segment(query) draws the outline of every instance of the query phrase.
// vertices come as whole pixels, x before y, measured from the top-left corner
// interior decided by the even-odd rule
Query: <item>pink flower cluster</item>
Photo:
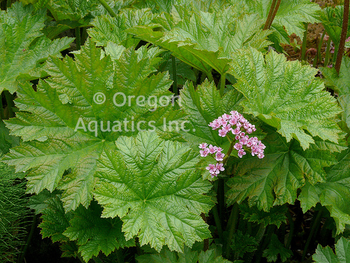
[[[203,143],[199,145],[201,158],[202,157],[206,157],[210,154],[216,156],[214,157],[217,162],[216,164],[209,164],[208,168],[207,166],[206,168],[210,173],[212,177],[217,176],[220,172],[225,170],[222,162],[225,155],[222,151],[223,149],[219,147],[211,145],[207,146],[209,145],[207,143]]]
[[[220,117],[209,124],[210,128],[211,126],[213,130],[219,129],[219,136],[224,137],[230,132],[235,136],[235,140],[239,141],[233,147],[238,151],[238,155],[241,159],[246,153],[243,146],[251,148],[251,152],[252,156],[257,155],[260,159],[264,157],[264,149],[267,147],[260,141],[259,141],[257,137],[253,137],[249,138],[249,136],[245,133],[250,134],[256,130],[255,125],[250,124],[241,114],[236,111],[231,111],[230,114],[224,114]]]
[[[238,155],[241,159],[245,154],[246,156],[245,148],[250,148],[252,156],[256,156],[260,159],[264,157],[264,149],[267,147],[256,137],[250,137],[245,134],[250,134],[256,130],[255,126],[249,123],[241,114],[236,111],[231,111],[230,114],[224,114],[210,123],[209,126],[214,130],[219,129],[219,136],[224,137],[229,133],[232,133],[235,137],[236,142],[233,147],[238,151]],[[200,155],[203,157],[207,157],[210,153],[210,155],[214,155],[217,162],[216,164],[210,164],[206,168],[210,173],[212,177],[217,176],[220,172],[225,170],[222,162],[225,155],[222,151],[222,148],[216,146],[210,145],[208,147],[207,143],[203,143],[199,145],[200,151]]]

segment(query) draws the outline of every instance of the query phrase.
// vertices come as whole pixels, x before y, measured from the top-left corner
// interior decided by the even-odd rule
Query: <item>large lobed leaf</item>
[[[143,26],[137,26],[128,30],[126,30],[141,39],[159,46],[170,51],[179,59],[195,68],[204,72],[209,76],[212,69],[214,69],[221,74],[225,74],[228,68],[228,64],[231,58],[230,53],[236,49],[248,46],[251,46],[260,50],[264,50],[270,42],[265,39],[272,32],[268,30],[262,31],[260,28],[264,22],[255,15],[249,15],[241,17],[241,13],[235,8],[231,6],[223,9],[219,12],[205,12],[197,10],[194,6],[190,8],[175,6],[170,14],[166,12],[154,20],[155,25]]]
[[[179,118],[174,110],[173,115],[168,113],[171,106],[160,108],[160,104],[147,103],[149,97],[171,96],[169,90],[170,82],[166,73],[149,76],[153,72],[152,59],[145,53],[135,52],[132,48],[123,52],[119,59],[112,62],[109,56],[100,59],[101,53],[92,42],[88,41],[79,54],[75,54],[75,60],[69,57],[62,60],[54,58],[50,59],[49,68],[50,78],[40,81],[36,91],[27,83],[21,85],[15,105],[21,110],[17,113],[17,117],[5,122],[13,135],[21,136],[25,142],[13,149],[5,158],[5,162],[16,166],[17,171],[28,171],[28,193],[38,193],[46,188],[51,191],[58,187],[64,190],[63,196],[64,206],[67,211],[76,209],[82,203],[86,208],[92,199],[92,191],[95,181],[96,162],[103,150],[104,145],[112,142],[121,135],[132,135],[138,132],[138,122],[140,129],[149,130],[155,130],[163,125],[163,117],[170,121]],[[122,92],[126,97],[133,96],[134,100],[122,106],[118,107],[113,104],[113,95],[118,92]],[[96,92],[103,92],[106,96],[106,102],[102,104],[96,104],[93,99]],[[136,103],[135,96],[144,96],[146,101],[142,104]],[[123,103],[121,95],[116,98],[116,103]],[[62,178],[64,171],[70,172]],[[108,130],[108,120],[111,124]]]
[[[45,27],[44,22],[47,18],[44,9],[34,14],[32,5],[23,6],[20,2],[16,2],[6,11],[1,11],[0,18],[0,94],[5,89],[12,93],[17,90],[17,85],[16,78],[21,77],[30,80],[37,78],[41,76],[42,64],[50,55],[61,56],[59,52],[67,48],[74,39],[66,37],[52,41],[45,37],[41,31]]]
[[[236,202],[240,203],[247,198],[250,206],[256,205],[260,210],[269,211],[273,206],[288,203],[293,204],[297,197],[297,191],[307,182],[314,184],[326,181],[326,173],[323,168],[328,167],[337,163],[333,152],[340,152],[344,148],[332,143],[328,143],[318,140],[308,149],[304,151],[296,141],[289,143],[280,135],[272,130],[268,129],[268,134],[263,142],[268,146],[265,151],[265,156],[262,160],[252,157],[246,157],[236,164],[233,171],[234,177],[230,178],[228,182],[230,189],[227,193],[227,203],[230,205]]]
[[[263,54],[253,49],[248,49],[235,52],[230,72],[239,80],[234,87],[241,92],[247,98],[242,104],[246,113],[256,116],[268,124],[276,128],[278,132],[284,136],[288,143],[293,138],[297,139],[304,150],[315,142],[312,136],[317,136],[324,140],[328,140],[337,143],[340,138],[341,129],[337,126],[335,119],[336,115],[342,111],[337,104],[335,99],[325,90],[322,81],[315,78],[317,70],[307,66],[303,66],[298,62],[288,62],[283,54],[278,54],[272,51],[264,57]]]
[[[107,217],[120,217],[124,223],[123,227],[127,240],[137,235],[141,245],[149,244],[160,252],[163,245],[167,245],[172,250],[183,252],[184,245],[191,247],[195,242],[210,237],[210,232],[199,214],[209,211],[213,204],[212,198],[202,195],[211,189],[211,184],[207,181],[202,180],[200,173],[196,168],[199,159],[197,153],[181,143],[161,140],[155,133],[147,132],[141,132],[136,138],[120,137],[116,143],[118,151],[111,147],[105,150],[98,162],[97,175],[100,179],[97,184],[94,196],[104,208],[102,216]]]

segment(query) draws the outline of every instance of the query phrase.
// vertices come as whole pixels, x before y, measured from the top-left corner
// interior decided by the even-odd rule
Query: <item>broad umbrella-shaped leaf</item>
[[[265,156],[262,160],[255,157],[247,157],[238,162],[234,167],[233,172],[233,177],[229,179],[228,184],[230,189],[227,193],[227,203],[230,205],[236,202],[241,202],[247,198],[250,206],[256,205],[260,210],[269,211],[272,206],[277,205],[282,205],[286,203],[293,203],[297,197],[297,190],[304,185],[306,179],[313,184],[325,181],[326,174],[323,168],[330,166],[336,163],[335,157],[331,152],[340,151],[344,148],[331,143],[325,143],[319,140],[307,150],[303,151],[299,144],[294,139],[290,144],[279,134],[271,130],[263,142],[267,147],[265,150]]]
[[[42,64],[50,55],[60,56],[60,51],[66,49],[73,40],[72,38],[63,38],[52,41],[46,37],[41,31],[44,27],[44,22],[47,17],[43,10],[33,14],[33,7],[29,5],[24,7],[20,2],[15,2],[7,12],[1,10],[0,25],[0,93],[5,89],[12,93],[16,91],[17,87],[16,78],[21,77],[30,80],[35,79],[41,76]]]
[[[257,16],[251,15],[241,18],[232,6],[219,12],[202,12],[195,9],[183,9],[176,7],[170,15],[166,13],[154,21],[157,25],[143,26],[139,26],[132,28],[127,31],[146,41],[157,45],[172,52],[174,56],[193,67],[202,71],[210,76],[213,68],[221,74],[225,74],[228,69],[228,64],[230,61],[230,53],[236,49],[247,46],[251,46],[260,50],[264,50],[270,42],[266,41],[267,36],[272,32],[267,30],[263,31],[259,29],[263,23]]]
[[[337,143],[340,138],[341,131],[336,122],[336,115],[342,111],[337,104],[335,99],[325,90],[322,81],[315,78],[317,70],[307,66],[303,66],[298,62],[287,62],[285,56],[272,51],[264,58],[263,54],[253,49],[237,51],[234,56],[230,71],[238,80],[234,87],[241,92],[245,96],[246,100],[241,103],[246,113],[255,115],[268,124],[276,128],[278,132],[284,136],[288,142],[293,138],[297,139],[304,150],[314,143],[313,136],[317,136],[324,140],[328,140]]]
[[[98,169],[97,176],[101,179],[96,183],[95,198],[104,208],[102,217],[114,217],[119,216],[123,222],[123,230],[127,240],[137,236],[141,245],[147,244],[159,251],[165,244],[172,250],[183,252],[185,245],[191,247],[195,242],[210,237],[210,233],[200,214],[209,211],[213,204],[211,198],[202,194],[208,192],[211,187],[210,183],[202,179],[201,175],[196,166],[199,160],[198,154],[182,143],[162,140],[154,132],[140,132],[136,138],[128,137],[120,137],[116,143],[118,152],[113,147],[105,150],[98,162]]]
[[[168,121],[177,120],[182,116],[175,111],[171,111],[172,105],[162,107],[157,99],[163,96],[167,98],[172,95],[168,90],[171,83],[166,73],[154,74],[153,59],[145,53],[131,49],[125,50],[118,59],[112,62],[109,55],[100,60],[101,54],[100,49],[96,48],[93,42],[88,41],[79,53],[75,54],[75,60],[67,56],[64,60],[51,57],[48,72],[52,77],[39,82],[36,92],[29,83],[22,84],[17,94],[16,105],[20,110],[16,115],[17,117],[5,122],[13,135],[21,136],[25,142],[13,149],[5,158],[5,162],[11,165],[15,165],[17,171],[28,171],[28,193],[38,193],[44,189],[52,191],[58,187],[64,191],[62,196],[66,211],[75,210],[81,203],[87,208],[92,198],[92,192],[95,182],[96,161],[103,151],[105,145],[114,142],[120,135],[132,135],[141,130],[152,130],[163,129],[163,117]],[[101,102],[101,95],[105,95],[105,103]]]

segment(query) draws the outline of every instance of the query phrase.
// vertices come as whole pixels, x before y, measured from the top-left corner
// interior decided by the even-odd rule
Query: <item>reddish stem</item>
[[[344,7],[343,20],[342,29],[339,47],[338,50],[337,57],[336,61],[335,68],[338,74],[339,75],[342,59],[342,57],[344,53],[345,44],[347,32],[349,16],[349,0],[344,0]]]

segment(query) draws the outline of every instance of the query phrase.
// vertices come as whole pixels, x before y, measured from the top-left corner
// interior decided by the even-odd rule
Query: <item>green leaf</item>
[[[171,14],[164,14],[154,21],[157,25],[143,26],[137,26],[126,31],[129,32],[144,40],[157,45],[172,52],[174,56],[193,67],[204,72],[210,77],[212,68],[221,74],[225,74],[228,68],[228,64],[231,58],[230,53],[235,50],[247,46],[251,46],[260,50],[264,50],[270,42],[265,39],[272,31],[263,31],[259,29],[263,23],[257,16],[253,15],[240,17],[238,12],[232,7],[225,8],[219,12],[204,12],[194,9],[182,9],[176,6]]]
[[[327,7],[323,9],[320,13],[320,19],[326,31],[336,48],[336,50],[338,46],[340,41],[340,37],[342,29],[342,25],[344,9],[344,5],[338,5],[334,7]],[[348,32],[350,28],[350,23],[348,26]],[[348,37],[349,33],[347,33]],[[350,17],[349,20],[350,22]]]
[[[233,110],[241,111],[241,108],[238,104],[243,98],[241,94],[232,89],[225,93],[223,97],[220,96],[220,92],[217,89],[214,83],[206,80],[199,86],[195,89],[192,82],[187,82],[181,91],[180,96],[181,109],[186,113],[189,124],[188,132],[181,134],[187,140],[197,149],[199,144],[204,142],[222,147],[224,143],[228,143],[228,140],[219,136],[217,131],[211,130],[213,129],[207,125],[220,116]]]
[[[42,223],[38,226],[42,229],[41,232],[43,238],[47,237],[51,237],[52,241],[55,242],[59,241],[60,242],[68,242],[69,240],[63,233],[69,226],[69,222],[73,217],[73,213],[65,213],[64,209],[60,200],[60,196],[52,194],[50,198],[45,201],[46,207],[42,212]]]
[[[54,243],[58,241],[66,245],[67,249],[73,253],[75,252],[70,241],[75,241],[78,251],[86,262],[94,256],[98,255],[101,250],[106,256],[116,249],[135,245],[134,239],[126,241],[123,232],[121,231],[122,223],[119,218],[111,219],[107,219],[101,218],[102,209],[96,202],[92,202],[88,209],[81,206],[78,207],[76,211],[65,213],[63,205],[60,199],[60,195],[55,194],[51,194],[51,197],[44,201],[43,205],[47,206],[42,211],[42,223],[38,226],[42,228],[41,233],[43,237],[50,237]]]
[[[98,170],[97,174],[100,179],[97,184],[95,192],[95,197],[104,208],[103,217],[114,217],[119,216],[123,222],[123,230],[128,241],[137,235],[141,245],[149,244],[159,252],[164,244],[172,250],[183,252],[185,245],[191,247],[195,241],[201,241],[206,238],[210,237],[210,233],[200,214],[209,211],[213,204],[212,198],[202,195],[208,192],[211,187],[209,182],[202,179],[196,167],[199,160],[198,153],[194,152],[187,146],[181,143],[161,140],[155,133],[147,132],[140,132],[136,138],[120,137],[116,143],[118,151],[111,147],[105,150],[98,163]]]
[[[273,234],[270,242],[267,249],[264,250],[263,255],[265,257],[266,257],[268,262],[275,262],[279,259],[278,255],[280,255],[280,258],[281,262],[285,262],[286,260],[292,256],[292,251],[286,248],[285,247],[279,240],[277,236],[278,235]]]
[[[227,193],[227,202],[229,206],[236,202],[241,202],[248,198],[249,206],[256,205],[259,210],[269,211],[271,207],[288,203],[293,204],[297,196],[297,190],[304,185],[306,181],[315,184],[319,182],[325,181],[326,174],[323,168],[328,167],[337,163],[333,152],[342,150],[343,148],[333,144],[317,140],[308,150],[304,151],[296,141],[289,143],[280,135],[271,129],[265,129],[269,132],[263,142],[267,147],[265,150],[265,157],[262,159],[250,156],[244,158],[233,167],[233,173],[234,177],[230,178],[228,182],[230,189]]]
[[[318,16],[320,8],[318,4],[311,2],[307,0],[282,0],[277,13],[272,24],[272,27],[276,26],[277,29],[283,26],[288,35],[294,33],[301,38],[302,38],[305,28],[303,23],[315,23],[319,21]],[[241,1],[246,5],[247,11],[249,13],[259,14],[260,17],[265,21],[266,21],[271,6],[272,0],[260,0],[256,1],[250,0]],[[281,34],[281,40],[285,39]]]
[[[93,11],[97,10],[97,7],[99,2],[96,0],[88,0],[90,1],[82,0],[55,0],[53,1],[51,0],[48,5],[47,7],[50,11],[51,13],[54,17],[56,21],[62,20],[79,21],[80,21],[89,14]]]
[[[338,241],[335,246],[335,249],[336,255],[329,246],[325,247],[323,247],[319,244],[317,248],[316,252],[312,257],[315,262],[320,263],[345,263],[350,261],[350,240],[346,239],[342,236]]]
[[[88,30],[88,32],[93,41],[97,43],[97,45],[106,46],[109,41],[119,45],[122,45],[126,47],[136,46],[141,40],[134,38],[129,34],[124,31],[127,29],[136,26],[142,25],[146,25],[150,24],[152,19],[154,16],[149,9],[134,10],[130,9],[126,9],[117,15],[117,17],[113,17],[106,15],[96,17],[92,23],[93,27]]]
[[[70,225],[63,233],[63,235],[76,242],[79,247],[78,251],[80,252],[84,260],[88,262],[93,256],[97,256],[101,250],[107,256],[116,249],[133,246],[135,245],[135,240],[133,239],[126,241],[123,233],[121,230],[123,224],[119,218],[111,219],[107,219],[101,218],[102,209],[96,202],[92,202],[88,209],[81,206],[74,212],[74,217],[69,221]]]
[[[263,224],[265,228],[266,227],[273,224],[277,226],[279,228],[281,224],[286,222],[286,213],[288,209],[286,206],[275,206],[271,208],[269,212],[267,212],[260,210],[255,206],[251,207],[245,204],[241,204],[240,207],[240,213],[243,215],[244,219],[249,220],[247,221],[256,223],[260,224]]]
[[[304,212],[319,202],[328,209],[336,224],[337,228],[337,234],[343,232],[346,224],[349,224],[350,220],[350,209],[347,200],[350,194],[349,185],[350,187],[350,150],[348,149],[342,153],[339,158],[339,162],[328,170],[325,181],[312,186],[306,184],[301,190],[300,196],[298,198],[300,201]]]
[[[33,13],[33,7],[30,5],[24,6],[19,2],[15,2],[7,12],[2,11],[2,17],[0,20],[0,61],[3,61],[0,65],[0,93],[5,89],[12,93],[17,90],[17,78],[21,77],[30,80],[38,78],[42,76],[42,64],[50,55],[57,56],[61,56],[59,51],[66,49],[73,40],[72,38],[63,38],[52,41],[45,37],[41,31],[44,26],[44,22],[47,17],[44,10]]]
[[[308,66],[302,66],[300,62],[291,62],[287,61],[285,56],[272,51],[264,58],[263,54],[253,49],[236,51],[231,66],[231,73],[238,81],[235,85],[236,89],[243,93],[247,100],[243,101],[242,104],[246,113],[255,115],[268,124],[278,129],[277,131],[285,137],[288,143],[293,138],[297,139],[304,150],[314,143],[313,136],[317,136],[324,140],[328,140],[337,143],[340,138],[341,129],[337,126],[335,119],[336,115],[341,112],[334,98],[325,90],[322,82],[314,77],[318,71]]]
[[[130,49],[123,51],[119,59],[112,61],[108,55],[101,59],[101,50],[95,47],[93,42],[88,41],[79,53],[75,53],[75,60],[66,55],[66,59],[50,58],[48,72],[52,77],[40,81],[35,91],[29,83],[22,83],[17,93],[18,97],[15,102],[20,111],[16,113],[17,118],[6,121],[7,126],[11,131],[12,135],[21,136],[24,141],[20,146],[13,148],[9,154],[4,158],[6,163],[16,166],[17,171],[28,171],[28,193],[38,193],[44,189],[51,191],[57,188],[64,190],[62,197],[66,211],[75,210],[81,203],[87,208],[93,197],[92,193],[95,183],[96,161],[103,151],[105,144],[112,144],[119,136],[137,134],[139,130],[150,130],[154,131],[163,129],[163,120],[168,121],[178,120],[183,116],[172,109],[171,105],[167,106],[161,105],[160,98],[170,98],[173,94],[168,91],[171,83],[167,73],[153,74],[155,70],[153,64],[159,60],[154,49],[147,50],[141,49],[137,51]],[[105,93],[106,99],[104,104],[94,103],[94,95],[99,92]]]
[[[235,258],[241,258],[243,257],[245,253],[249,253],[253,252],[257,250],[259,244],[256,239],[256,238],[251,236],[247,233],[243,234],[242,231],[238,230],[233,236],[232,244],[231,247],[235,254]]]
[[[19,137],[9,135],[9,131],[8,128],[5,127],[5,125],[1,119],[0,121],[0,156],[2,156],[4,154],[8,153],[10,148],[13,147],[17,146],[19,143]],[[1,100],[1,96],[0,98]]]
[[[320,69],[325,78],[324,80],[326,85],[331,87],[333,89],[338,93],[338,101],[343,111],[342,114],[342,120],[346,123],[349,128],[350,126],[350,103],[349,105],[350,97],[350,84],[349,86],[350,80],[350,58],[344,56],[342,59],[341,69],[340,67],[339,76],[334,68],[330,68],[326,67]]]

